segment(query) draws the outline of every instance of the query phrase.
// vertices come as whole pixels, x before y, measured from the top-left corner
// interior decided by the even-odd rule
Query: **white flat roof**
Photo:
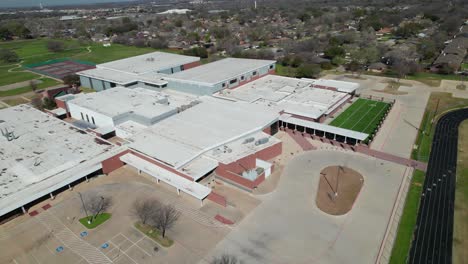
[[[139,75],[130,73],[122,72],[110,69],[102,68],[95,68],[76,73],[79,75],[91,78],[96,79],[102,80],[121,85],[125,85],[139,81],[157,85],[162,85],[167,84],[167,81],[163,80],[163,74],[155,74],[157,73]]]
[[[232,90],[228,89],[223,90],[215,94],[215,96],[230,99],[244,101],[257,104],[262,104],[270,107],[274,109],[278,112],[283,111],[289,113],[316,119],[332,111],[351,96],[346,93],[311,87],[313,80],[308,80],[272,75],[268,75],[254,81]]]
[[[227,81],[231,79],[255,70],[275,63],[275,61],[271,60],[242,59],[238,58],[227,58],[210,63],[209,63],[190,69],[167,76],[166,79],[173,79],[196,83],[202,83],[212,85]]]
[[[175,67],[186,64],[198,61],[201,59],[196,57],[163,52],[153,52],[151,53],[145,54],[128,58],[97,65],[98,68],[105,68],[128,73],[138,74],[142,74],[150,72],[155,72],[169,68]]]
[[[313,81],[313,85],[336,88],[338,91],[342,92],[351,93],[358,89],[360,85],[358,83],[343,81],[332,80],[326,79],[306,79],[302,78],[305,80],[311,80]]]
[[[104,140],[100,139],[56,118],[35,109],[28,105],[21,105],[0,110],[0,130],[4,131],[13,132],[16,139],[8,141],[4,136],[0,137],[0,216],[68,184],[84,176],[83,172],[90,173],[100,168],[100,162],[105,159],[115,146]]]
[[[188,106],[194,103],[197,97],[186,94],[169,92],[169,93],[151,90],[143,88],[127,88],[118,87],[109,89],[96,93],[81,94],[77,95],[75,99],[67,101],[69,105],[73,104],[93,111],[112,118],[118,118],[124,115],[134,115],[143,117],[149,119],[156,119],[159,117],[163,118],[176,113],[180,107]]]
[[[205,152],[214,148],[262,130],[266,126],[278,120],[278,114],[268,110],[266,107],[242,102],[231,102],[206,96],[201,98],[202,103],[164,120],[152,126],[138,134],[129,140],[133,142],[130,147],[149,156],[166,163],[176,168],[181,168]]]
[[[156,178],[196,198],[201,200],[207,197],[211,193],[211,189],[205,186],[195,182],[189,180],[167,170],[148,161],[134,155],[135,154],[128,153],[120,157],[120,160],[130,165],[139,169],[146,173],[151,175]]]
[[[352,138],[363,141],[370,135],[365,133],[364,133],[332,126],[310,121],[305,120],[293,117],[287,114],[280,115],[280,120],[285,122],[294,124],[309,128],[316,129],[322,131],[347,137]]]

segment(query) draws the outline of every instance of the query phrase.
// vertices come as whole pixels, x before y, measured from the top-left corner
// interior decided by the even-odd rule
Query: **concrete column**
[[[157,184],[161,183],[160,182],[160,179],[157,178]]]
[[[87,176],[85,176],[86,182],[89,182],[89,180]]]
[[[345,137],[344,143],[347,144],[347,137]]]
[[[50,197],[53,201],[55,197],[54,197],[53,193],[50,193]]]
[[[68,186],[70,191],[74,190],[73,189],[70,184]]]
[[[203,201],[204,200],[200,199],[201,206],[203,206]]]
[[[142,171],[140,170],[138,170],[138,174],[141,175]]]
[[[23,214],[24,214],[28,213],[27,212],[24,206],[21,207]]]
[[[336,140],[336,134],[334,134],[334,140]]]
[[[297,125],[295,125],[295,131],[297,131]]]
[[[316,136],[316,129],[313,129],[313,135]]]
[[[179,196],[180,194],[180,189],[177,188],[177,192]]]

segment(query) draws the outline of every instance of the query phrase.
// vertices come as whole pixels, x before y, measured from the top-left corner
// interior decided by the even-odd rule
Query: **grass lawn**
[[[166,236],[165,238],[162,238],[160,231],[149,226],[138,222],[133,225],[137,228],[137,229],[155,241],[162,246],[166,247],[170,247],[173,243],[171,239]]]
[[[284,66],[278,63],[276,65],[276,70],[275,70],[277,75],[289,77],[295,77],[297,69],[289,66]]]
[[[100,213],[91,224],[88,224],[88,219],[91,219],[92,217],[93,216],[86,217],[79,219],[79,222],[89,229],[93,229],[107,221],[107,220],[111,218],[111,214],[109,213]]]
[[[459,128],[459,146],[457,170],[457,180],[455,192],[454,236],[453,241],[453,263],[458,264],[467,263],[464,261],[468,260],[468,220],[467,222],[468,216],[468,122],[466,119]]]
[[[397,264],[406,263],[407,256],[408,257],[414,229],[416,224],[421,192],[422,192],[425,174],[423,171],[415,170],[413,176],[407,195],[402,215],[400,221],[394,246],[392,252],[389,264]]]
[[[29,101],[25,99],[20,97],[15,97],[17,98],[2,99],[3,102],[11,106],[15,106],[21,104],[29,103],[31,101]]]
[[[0,91],[0,97],[11,96],[17,95],[33,91],[29,85],[27,86],[18,88],[5,91]],[[61,84],[61,82],[59,82],[53,79],[47,78],[38,78],[40,79],[37,79],[42,81],[42,83],[38,84],[38,90],[44,89],[53,86]]]
[[[405,78],[402,80],[411,80],[418,81],[432,87],[439,87],[441,83],[441,80],[453,80],[460,81],[460,76],[452,74],[445,75],[443,74],[439,74],[427,72],[421,72],[413,75],[409,75]],[[364,74],[368,75],[381,76],[386,77],[397,78],[396,74],[389,71],[384,73],[379,73],[367,72]]]
[[[365,99],[360,98],[330,123],[330,125],[342,128],[348,129],[365,133],[372,134],[375,130],[389,108],[390,104],[383,102],[381,102]]]
[[[438,92],[433,92],[430,97],[426,109],[420,128],[419,134],[417,138],[415,143],[418,147],[412,151],[412,158],[418,160],[427,162],[429,158],[433,135],[435,127],[431,122],[438,115],[448,110],[468,106],[468,99],[457,98],[453,97],[450,93]]]
[[[9,49],[15,51],[23,61],[23,65],[32,64],[54,59],[63,58],[67,58],[92,62],[97,64],[156,51],[155,49],[147,47],[143,48],[114,44],[110,47],[103,47],[102,44],[95,43],[81,44],[76,40],[58,40],[65,43],[65,50],[57,53],[51,52],[47,49],[46,44],[50,39],[42,39],[26,40],[16,41],[0,42],[0,49]],[[14,66],[9,67],[0,67],[0,86],[33,79],[39,76],[29,72],[21,72],[22,69],[17,69],[12,73],[7,71]],[[180,53],[180,51],[175,51],[166,49],[161,51],[176,53]],[[0,62],[0,66],[6,66],[6,63]],[[90,46],[91,53],[88,52],[87,47]]]
[[[2,86],[19,82],[31,80],[39,77],[39,75],[29,72],[8,72],[8,68],[0,68],[0,86]]]

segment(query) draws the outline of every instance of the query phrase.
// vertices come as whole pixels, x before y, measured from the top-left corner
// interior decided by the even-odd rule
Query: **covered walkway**
[[[182,177],[174,173],[154,164],[131,153],[128,153],[120,157],[121,161],[129,165],[134,167],[140,171],[142,171],[156,178],[158,183],[161,181],[165,182],[167,184],[176,188],[178,193],[181,191],[190,195],[203,202],[203,199],[207,197],[211,193],[211,189],[205,186]]]
[[[301,119],[292,116],[287,114],[282,114],[279,119],[279,126],[291,129],[296,131],[330,139],[352,145],[355,145],[360,143],[368,138],[369,134],[364,133],[346,129],[336,127],[315,122]]]

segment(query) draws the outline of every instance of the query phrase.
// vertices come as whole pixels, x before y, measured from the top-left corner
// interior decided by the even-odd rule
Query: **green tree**
[[[331,46],[324,51],[325,57],[332,59],[336,57],[344,57],[346,52],[345,53],[345,49],[340,46]]]
[[[19,61],[19,57],[16,52],[12,51],[13,50],[4,49],[0,49],[0,60],[1,60],[8,63],[18,62]]]
[[[302,78],[317,78],[319,75],[321,71],[321,69],[319,65],[315,64],[302,64],[302,65],[298,67],[296,73],[297,77]]]

